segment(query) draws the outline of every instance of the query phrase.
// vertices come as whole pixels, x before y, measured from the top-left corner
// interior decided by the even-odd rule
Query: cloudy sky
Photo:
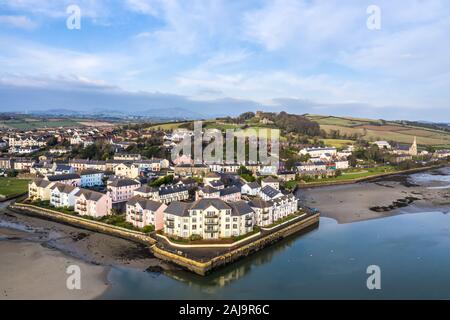
[[[81,110],[111,110],[141,112],[151,109],[181,108],[205,115],[231,114],[258,109],[304,113],[348,115],[392,119],[414,119],[450,121],[450,1],[426,0],[385,1],[377,0],[148,0],[0,0],[0,111],[19,111],[58,108]],[[81,30],[71,30],[66,27],[67,7],[75,3],[81,10]],[[368,5],[377,5],[381,10],[381,30],[367,29]]]

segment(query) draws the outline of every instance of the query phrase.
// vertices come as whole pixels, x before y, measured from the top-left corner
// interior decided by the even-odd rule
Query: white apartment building
[[[75,206],[75,196],[80,189],[77,187],[65,184],[55,183],[51,188],[50,204],[56,207],[66,207],[70,208]]]
[[[243,235],[252,231],[254,224],[254,212],[250,206],[244,201],[236,202],[229,204],[219,199],[201,199],[191,203],[173,202],[164,210],[164,232],[168,235],[183,238],[188,238],[194,235],[200,236],[203,239],[217,239]]]

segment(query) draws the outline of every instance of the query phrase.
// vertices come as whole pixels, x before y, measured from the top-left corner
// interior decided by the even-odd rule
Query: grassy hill
[[[370,141],[381,140],[390,140],[402,143],[411,143],[416,135],[418,144],[425,145],[430,145],[440,147],[450,146],[450,133],[448,132],[416,126],[402,124],[394,121],[390,121],[363,119],[348,117],[342,117],[315,115],[306,115],[309,119],[317,122],[323,130],[330,132],[333,130],[339,130],[341,134],[351,135],[356,133],[361,135],[365,139]]]

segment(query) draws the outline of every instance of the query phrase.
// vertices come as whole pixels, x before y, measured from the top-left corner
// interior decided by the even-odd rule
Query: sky
[[[81,111],[105,110],[143,114],[150,110],[185,110],[203,115],[233,115],[250,110],[285,111],[299,114],[308,113],[391,119],[424,120],[450,122],[450,0],[413,0],[395,1],[373,0],[105,0],[0,0],[0,111],[30,111],[60,108]],[[80,29],[68,29],[68,5],[76,5],[81,9]],[[368,28],[367,23],[374,15],[366,10],[373,5],[380,9],[379,29]]]

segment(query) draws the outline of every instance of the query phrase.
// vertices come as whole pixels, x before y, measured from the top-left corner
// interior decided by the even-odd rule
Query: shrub
[[[200,235],[194,234],[190,236],[190,241],[195,241],[202,240],[202,237]]]
[[[154,227],[153,225],[148,225],[146,226],[141,230],[145,233],[149,233],[153,232],[155,228]]]

